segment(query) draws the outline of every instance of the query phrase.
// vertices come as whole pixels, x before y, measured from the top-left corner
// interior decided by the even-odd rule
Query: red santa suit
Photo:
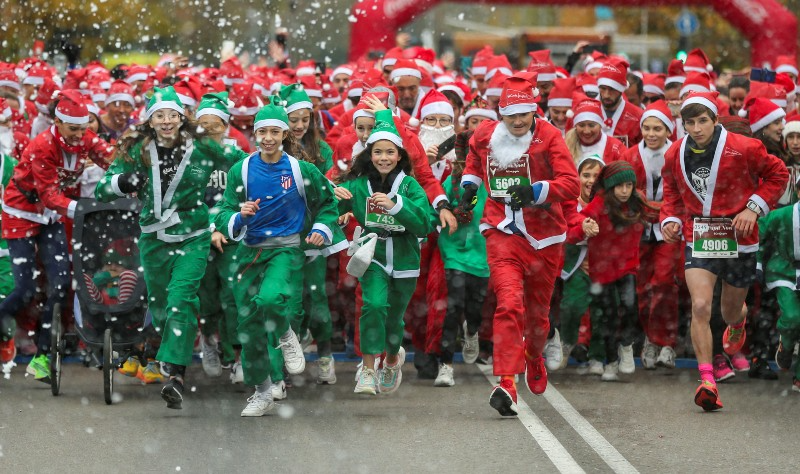
[[[540,357],[549,331],[549,305],[556,278],[561,270],[562,251],[566,236],[567,225],[562,210],[562,202],[573,200],[579,195],[579,183],[574,163],[558,129],[541,119],[536,119],[528,150],[513,164],[525,163],[530,170],[531,184],[540,183],[541,191],[531,206],[514,211],[505,199],[490,199],[486,202],[480,227],[486,239],[488,261],[491,273],[490,282],[498,298],[494,319],[494,375],[518,374],[526,371],[526,364]],[[462,184],[489,182],[489,168],[494,166],[491,155],[493,138],[509,133],[503,122],[484,121],[478,127],[471,140]]]
[[[625,91],[627,87],[627,74],[629,66],[628,62],[622,58],[612,57],[605,61],[598,74],[597,79],[598,86],[605,86],[617,91],[621,94],[616,110],[608,116],[605,109],[602,110],[602,118],[604,122],[604,131],[611,136],[628,138],[625,147],[632,147],[641,141],[640,119],[643,113],[642,109],[631,104],[625,100]]]

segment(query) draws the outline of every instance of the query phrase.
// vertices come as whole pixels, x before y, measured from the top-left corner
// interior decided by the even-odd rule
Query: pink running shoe
[[[737,352],[735,355],[730,358],[730,363],[736,372],[744,372],[749,371],[750,367],[750,363],[747,357],[744,356],[741,352]]]
[[[726,358],[720,354],[716,354],[713,359],[713,374],[714,378],[717,382],[721,382],[729,379],[735,376],[735,372],[731,368]]]

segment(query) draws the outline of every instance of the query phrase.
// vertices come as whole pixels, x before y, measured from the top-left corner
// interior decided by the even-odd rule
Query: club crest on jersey
[[[280,179],[280,183],[282,188],[286,190],[288,190],[291,188],[293,180],[291,175],[282,175]]]

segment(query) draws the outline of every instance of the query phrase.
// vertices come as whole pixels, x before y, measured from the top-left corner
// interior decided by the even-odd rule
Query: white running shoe
[[[275,406],[270,390],[264,393],[260,393],[256,391],[252,396],[247,399],[248,403],[247,405],[241,413],[241,417],[258,417],[263,416]]]
[[[603,375],[602,373],[601,380],[604,381],[618,381],[619,379],[618,375],[619,371],[620,362],[618,361],[613,362],[613,363],[605,365]]]
[[[635,364],[632,345],[624,346],[620,345],[618,350],[619,360],[618,362],[619,372],[623,374],[633,374],[635,371]]]
[[[656,362],[656,366],[664,367],[670,369],[675,369],[675,364],[676,354],[673,348],[668,346],[664,346],[661,350]]]
[[[206,375],[210,377],[218,377],[222,375],[222,366],[216,340],[213,335],[207,338],[205,336],[201,336],[201,345],[202,349],[201,354],[201,359],[202,367]]]
[[[379,389],[381,393],[392,393],[398,389],[402,380],[402,372],[401,370],[402,364],[399,362],[393,366],[388,366],[384,363],[384,367],[380,370],[379,381]]]
[[[378,391],[377,388],[378,382],[376,373],[374,369],[367,368],[361,372],[360,376],[354,389],[354,393],[363,394],[376,395]]]
[[[545,345],[543,353],[546,360],[546,367],[548,371],[554,371],[559,369],[563,360],[563,350],[559,332],[556,328],[553,338],[548,339]]]
[[[464,337],[462,348],[462,356],[466,364],[474,364],[479,356],[479,337],[477,332],[473,335],[468,334],[466,321],[463,323]]]
[[[320,357],[318,363],[318,375],[316,383],[319,384],[327,384],[331,385],[337,382],[334,365],[334,359],[331,357]]]
[[[560,370],[566,368],[568,364],[570,355],[574,346],[566,343],[562,342],[562,359],[561,363],[557,369]]]
[[[642,349],[641,358],[642,364],[644,369],[649,370],[654,370],[656,367],[656,363],[659,353],[659,347],[656,345],[651,343],[648,338],[646,338]]]
[[[280,343],[277,347],[281,349],[284,359],[285,366],[289,374],[296,375],[303,373],[305,366],[305,358],[302,347],[294,331],[290,328],[280,339]]]
[[[434,386],[439,387],[451,387],[455,384],[453,375],[454,371],[453,366],[444,363],[440,364],[438,374],[434,382]]]
[[[288,395],[287,392],[286,385],[284,380],[279,380],[281,381],[271,383],[271,387],[270,389],[272,396],[272,400],[282,400],[286,399]]]
[[[604,371],[604,366],[603,362],[597,360],[591,359],[593,360],[589,360],[587,373],[591,375],[603,375]]]
[[[231,368],[230,379],[232,384],[243,384],[243,370],[241,362],[237,361],[233,363]]]

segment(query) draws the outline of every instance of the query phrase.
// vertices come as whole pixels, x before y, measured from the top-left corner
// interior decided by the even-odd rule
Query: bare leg
[[[718,277],[707,270],[693,268],[686,270],[685,275],[687,285],[691,296],[692,306],[691,336],[696,357],[699,364],[711,364],[713,355],[712,335],[710,327],[711,309],[714,286]],[[741,308],[741,300],[738,304]]]

